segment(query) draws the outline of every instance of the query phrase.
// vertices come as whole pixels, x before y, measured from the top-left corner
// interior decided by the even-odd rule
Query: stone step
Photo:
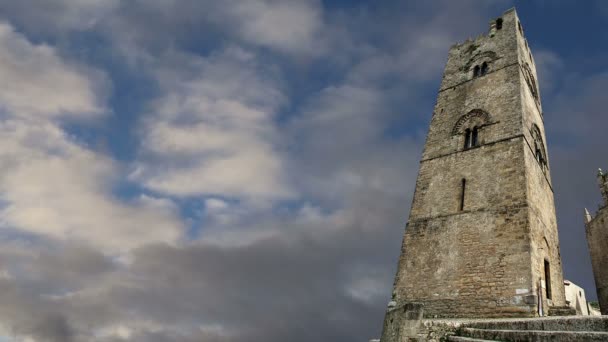
[[[535,341],[536,342],[570,342],[575,341],[604,342],[608,341],[608,332],[568,331],[552,331],[530,330],[503,330],[487,329],[465,328],[461,328],[459,335],[474,338],[498,341],[521,342]]]
[[[451,335],[449,337],[448,335],[447,341],[454,342],[497,342],[494,340],[490,340],[480,339],[468,337]]]
[[[551,316],[574,316],[577,314],[575,309],[568,306],[562,306],[560,307],[550,307],[548,311],[548,315]]]
[[[608,332],[608,316],[577,316],[575,317],[554,317],[544,318],[522,319],[495,320],[493,321],[479,321],[465,323],[461,326],[466,327],[481,329],[508,330],[534,330],[557,331],[587,331]]]

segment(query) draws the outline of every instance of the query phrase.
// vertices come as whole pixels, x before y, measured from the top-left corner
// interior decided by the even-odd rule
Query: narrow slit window
[[[473,76],[474,78],[480,76],[480,68],[478,65],[474,67]]]
[[[471,131],[470,129],[466,129],[464,135],[465,133],[465,141],[464,148],[467,149],[471,147]]]
[[[488,69],[488,64],[485,62],[484,62],[481,67],[480,71],[480,75],[485,75],[487,73]]]
[[[502,18],[498,18],[496,21],[496,28],[497,30],[501,30],[502,28],[503,20]]]
[[[551,286],[551,282],[550,265],[549,261],[545,259],[544,262],[545,280],[545,284],[546,298],[548,299],[552,299]]]
[[[459,210],[462,211],[464,210],[465,195],[466,189],[466,179],[463,178],[461,181],[461,186],[460,201]]]

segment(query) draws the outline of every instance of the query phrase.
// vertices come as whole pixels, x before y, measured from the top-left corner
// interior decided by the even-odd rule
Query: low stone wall
[[[380,342],[396,342],[417,341],[416,337],[423,317],[423,305],[419,303],[405,303],[401,305],[396,305],[388,309],[384,321],[384,325]]]

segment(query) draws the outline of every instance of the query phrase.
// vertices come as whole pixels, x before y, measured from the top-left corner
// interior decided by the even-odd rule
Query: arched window
[[[536,124],[533,124],[530,132],[533,140],[534,150],[534,156],[543,171],[544,171],[548,168],[547,161],[546,152],[541,132],[539,128]]]
[[[481,67],[480,73],[481,75],[485,75],[487,73],[488,69],[488,64],[485,62],[484,62]]]
[[[527,62],[526,62],[522,65],[524,77],[529,87],[530,91],[532,95],[536,101],[539,101],[539,97],[537,84],[531,69]],[[531,54],[530,57],[531,59]]]
[[[492,124],[492,120],[490,114],[481,109],[472,109],[472,110],[458,118],[452,130],[452,135],[454,138],[458,137],[458,148],[468,149],[479,146],[484,142],[482,128]]]
[[[480,76],[480,68],[477,64],[474,68],[473,75],[474,78]]]
[[[502,28],[503,20],[502,18],[498,18],[496,21],[496,28],[497,30],[501,30]]]

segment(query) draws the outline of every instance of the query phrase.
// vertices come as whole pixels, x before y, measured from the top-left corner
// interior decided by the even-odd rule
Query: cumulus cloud
[[[325,48],[321,45],[323,24],[322,19],[322,8],[319,1],[287,1],[262,0],[258,1],[235,2],[230,6],[224,7],[228,16],[237,23],[238,34],[246,40],[252,43],[292,53],[318,54],[325,51],[314,51]]]
[[[170,201],[141,196],[129,202],[114,199],[111,192],[112,182],[120,170],[110,159],[94,153],[71,141],[65,132],[50,124],[38,125],[16,121],[5,121],[0,126],[0,158],[2,166],[2,176],[0,180],[1,197],[4,204],[1,211],[3,227],[59,239],[82,241],[98,246],[113,249],[122,249],[152,241],[173,242],[179,237],[180,227],[175,208]]]
[[[116,251],[151,241],[173,242],[179,237],[181,227],[172,202],[143,195],[131,201],[123,201],[113,198],[112,185],[121,169],[111,158],[91,151],[60,128],[56,119],[82,120],[98,117],[103,111],[104,95],[95,92],[105,86],[103,74],[95,69],[69,64],[61,58],[53,47],[46,45],[35,45],[4,23],[0,27],[0,74],[5,80],[0,87],[0,102],[4,119],[0,124],[0,155],[2,174],[0,178],[2,227],[47,238],[84,242]]]
[[[103,75],[91,69],[87,69],[66,63],[57,54],[54,48],[44,44],[33,44],[20,34],[15,32],[12,26],[4,22],[0,22],[0,77],[4,80],[0,86],[0,107],[12,115],[31,118],[39,116],[46,117],[71,116],[80,118],[97,116],[104,111],[103,106],[100,102],[102,89]],[[92,82],[92,78],[97,78],[100,82]]]
[[[253,56],[240,49],[230,49],[207,59],[193,58],[193,73],[186,76],[163,72],[159,74],[164,94],[150,105],[151,114],[144,119],[142,130],[141,159],[135,164],[131,179],[139,181],[149,188],[164,193],[177,196],[208,195],[220,195],[241,198],[259,197],[265,200],[290,196],[290,190],[285,181],[284,168],[276,142],[278,134],[273,120],[279,107],[284,101],[284,96],[276,80],[264,70]]]
[[[0,155],[2,174],[0,178],[3,206],[1,210],[2,227],[58,239],[81,241],[112,250],[121,250],[151,241],[175,242],[179,236],[181,227],[174,205],[167,200],[157,199],[143,195],[131,201],[121,201],[114,198],[111,191],[113,181],[121,169],[110,159],[94,153],[76,144],[62,131],[51,124],[34,124],[11,120],[0,123]]]

